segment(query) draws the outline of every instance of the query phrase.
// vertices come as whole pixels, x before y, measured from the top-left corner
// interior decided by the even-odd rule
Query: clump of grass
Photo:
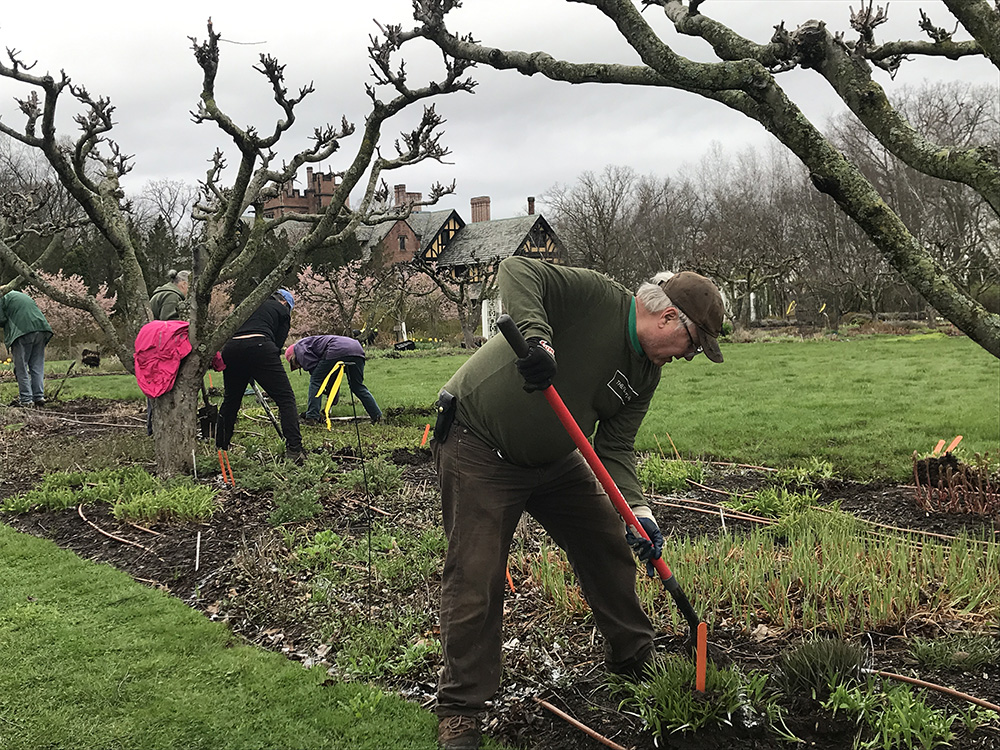
[[[122,469],[106,469],[88,472],[62,472],[48,475],[31,491],[5,499],[2,509],[13,512],[26,512],[35,508],[62,509],[98,503],[106,503],[112,506],[112,514],[120,520],[149,522],[162,521],[202,521],[211,517],[216,507],[216,491],[205,485],[198,484],[188,478],[176,478],[163,482],[139,467],[129,467]]]
[[[985,665],[1000,663],[1000,641],[995,636],[981,635],[968,635],[948,637],[932,640],[917,638],[910,644],[911,653],[921,666],[927,669],[938,669],[947,668],[965,671],[977,669]]]
[[[405,674],[441,648],[437,641],[414,636],[429,628],[429,618],[426,614],[412,612],[396,616],[395,620],[374,620],[350,623],[338,637],[330,639],[337,650],[335,661],[337,670],[342,676],[354,678],[372,677],[382,674],[387,670],[398,675]]]
[[[745,675],[735,668],[720,668],[710,661],[707,665],[705,691],[702,695],[693,689],[696,677],[694,662],[689,659],[671,655],[655,660],[648,668],[644,681],[636,683],[612,677],[611,689],[614,694],[621,696],[620,709],[636,713],[645,721],[656,739],[675,732],[695,732],[701,728],[732,723],[733,715],[745,708],[755,713],[760,707],[770,713],[765,706],[769,701],[765,690],[768,677],[766,673],[756,671]]]
[[[831,462],[812,455],[805,466],[798,466],[781,468],[775,473],[775,477],[778,482],[786,486],[801,487],[811,487],[824,480],[834,478],[834,468]]]
[[[669,459],[653,454],[642,459],[637,468],[637,476],[644,489],[651,492],[676,492],[689,488],[688,479],[698,482],[703,480],[704,472],[703,465],[699,462],[691,462],[675,459]]]
[[[819,492],[811,489],[798,492],[789,490],[783,487],[766,487],[756,492],[752,497],[725,501],[725,506],[736,510],[772,518],[781,518],[805,511],[819,502]]]
[[[164,521],[205,521],[210,519],[217,507],[215,490],[208,486],[174,483],[172,487],[119,497],[112,505],[112,513],[118,520],[149,523]]]
[[[841,640],[827,639],[808,642],[782,655],[775,676],[775,685],[789,696],[810,696],[818,700],[825,700],[836,686],[843,684],[854,685],[862,681],[862,668],[865,656],[861,648]]]
[[[589,607],[584,599],[571,566],[563,550],[542,540],[538,553],[531,553],[520,551],[514,554],[513,564],[516,568],[527,573],[530,578],[539,588],[544,596],[551,600],[555,612],[562,615],[571,615],[589,612]]]
[[[1000,612],[1000,582],[994,572],[1000,568],[1000,546],[963,536],[948,543],[921,537],[919,546],[906,534],[885,533],[865,526],[845,514],[812,510],[784,518],[780,523],[736,536],[732,533],[706,537],[668,536],[662,552],[693,602],[699,603],[706,621],[725,619],[749,632],[760,624],[783,629],[823,630],[843,638],[862,631],[901,628],[914,616],[938,612],[944,617],[969,621],[995,620]],[[636,587],[645,606],[656,612],[661,626],[682,633],[687,626],[675,608],[656,606],[663,592],[656,581],[639,580]],[[938,583],[929,590],[924,583],[930,579]]]

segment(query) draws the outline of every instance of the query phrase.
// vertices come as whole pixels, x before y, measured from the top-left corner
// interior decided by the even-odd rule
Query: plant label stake
[[[618,512],[634,533],[648,540],[648,536],[586,437],[553,386],[551,384],[541,392],[587,462]],[[652,561],[664,587],[671,596],[690,627],[689,640],[695,638],[700,619],[666,563],[661,557]],[[528,345],[511,317],[505,314],[497,318],[496,325],[519,358],[526,356],[528,352]]]

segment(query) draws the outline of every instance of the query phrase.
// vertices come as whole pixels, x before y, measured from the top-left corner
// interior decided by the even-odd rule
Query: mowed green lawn
[[[140,585],[108,566],[86,562],[49,542],[18,533],[0,523],[0,748],[7,750],[118,750],[126,747],[147,750],[251,750],[279,749],[339,750],[403,748],[434,749],[435,719],[417,706],[364,685],[335,683],[321,669],[307,670],[278,654],[241,643],[223,624],[212,623],[174,598]]]
[[[965,455],[988,451],[996,458],[1000,447],[1000,361],[967,339],[933,334],[900,337],[882,336],[842,342],[823,340],[723,346],[726,362],[716,365],[703,358],[665,365],[660,386],[638,437],[639,448],[656,451],[656,437],[665,452],[672,451],[664,435],[668,433],[684,457],[709,456],[725,460],[775,466],[801,465],[813,456],[832,462],[837,473],[846,477],[904,479],[911,473],[913,450],[926,454],[941,440],[963,435],[960,451]]]
[[[670,438],[684,457],[752,463],[776,467],[801,465],[812,457],[831,462],[839,476],[903,480],[910,474],[912,452],[928,453],[940,439],[949,441],[962,434],[961,455],[1000,451],[1000,361],[964,337],[926,334],[905,336],[877,336],[838,341],[818,340],[722,345],[726,361],[716,365],[701,357],[664,366],[662,381],[637,439],[638,450],[671,453]],[[366,382],[383,410],[404,409],[401,419],[422,430],[441,386],[469,355],[453,351],[436,357],[420,352],[389,356],[374,352],[366,367]],[[60,400],[90,396],[106,398],[143,398],[133,377],[126,375],[70,378],[61,389]],[[304,409],[309,375],[298,372],[290,374],[300,409]],[[330,414],[344,416],[363,409],[352,402],[345,383],[339,403]],[[16,385],[7,383],[0,387],[0,404],[16,397]],[[69,363],[55,362],[47,369],[64,373]],[[212,373],[213,386],[221,390],[222,374]],[[60,381],[48,381],[50,393]],[[538,408],[548,408],[540,395]],[[252,397],[243,402],[252,409]]]

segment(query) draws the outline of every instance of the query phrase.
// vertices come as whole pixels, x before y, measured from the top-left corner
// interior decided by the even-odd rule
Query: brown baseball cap
[[[671,301],[686,317],[696,324],[700,334],[699,338],[701,347],[709,360],[719,363],[724,361],[716,338],[722,333],[724,306],[720,291],[711,280],[694,272],[685,271],[676,274],[666,281],[660,282],[660,286]]]

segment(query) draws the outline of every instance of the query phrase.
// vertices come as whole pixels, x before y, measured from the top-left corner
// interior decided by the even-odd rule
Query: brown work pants
[[[469,715],[481,712],[500,685],[503,604],[507,555],[518,522],[524,510],[536,519],[567,554],[597,624],[606,641],[607,667],[614,672],[627,671],[645,662],[651,654],[654,631],[635,593],[636,564],[625,540],[623,522],[581,455],[575,451],[563,459],[541,467],[528,468],[512,465],[460,423],[455,422],[445,443],[431,442],[442,493],[444,529],[449,543],[443,575],[440,621],[444,665],[438,688],[438,716]]]

